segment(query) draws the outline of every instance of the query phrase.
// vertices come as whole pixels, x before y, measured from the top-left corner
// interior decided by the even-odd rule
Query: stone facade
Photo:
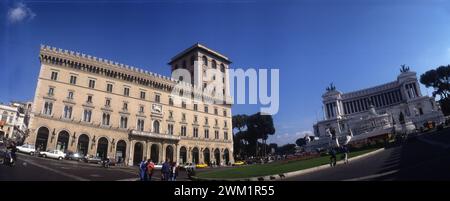
[[[323,96],[324,120],[317,122],[314,126],[314,135],[320,139],[308,145],[311,147],[318,148],[328,145],[329,137],[328,129],[335,130],[338,137],[345,139],[345,135],[351,130],[354,136],[353,140],[366,138],[386,134],[393,133],[394,131],[406,133],[413,132],[417,129],[424,128],[424,124],[430,122],[437,124],[443,123],[445,119],[438,105],[433,98],[422,95],[420,89],[416,74],[407,68],[403,68],[396,81],[365,89],[347,93],[343,93],[339,91],[332,85],[328,87],[326,92]]]
[[[58,149],[124,161],[129,165],[137,164],[144,158],[151,159],[158,164],[166,159],[180,163],[204,163],[225,165],[233,163],[232,115],[230,104],[221,103],[207,104],[201,100],[197,100],[192,103],[176,101],[178,97],[172,93],[176,86],[182,85],[184,89],[196,87],[193,83],[184,83],[179,80],[92,56],[41,45],[40,54],[41,66],[35,95],[29,136],[26,141],[42,149]],[[201,58],[206,57],[227,69],[231,62],[225,57],[200,44],[196,44],[175,57],[170,62],[173,71],[178,67],[179,63],[187,65],[182,67],[187,69],[204,68],[212,68],[211,64],[195,66]],[[222,87],[228,90],[228,79]],[[194,92],[187,90],[183,93]]]

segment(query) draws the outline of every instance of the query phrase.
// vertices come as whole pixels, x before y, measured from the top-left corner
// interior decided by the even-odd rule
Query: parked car
[[[236,166],[240,166],[245,165],[245,162],[243,161],[237,161],[231,165]]]
[[[51,158],[61,160],[65,158],[66,154],[63,152],[59,150],[53,150],[49,151],[43,151],[39,152],[39,156],[41,156],[45,158]]]
[[[76,152],[69,152],[67,153],[65,158],[68,160],[71,160],[82,161],[86,158],[85,157],[83,154]]]
[[[26,153],[32,155],[34,155],[35,151],[36,153],[35,146],[30,144],[29,144],[25,144],[21,146],[18,146],[16,147],[19,152]]]
[[[87,163],[94,163],[101,164],[103,160],[102,159],[101,157],[95,156],[90,156],[86,157],[84,161]]]
[[[204,168],[208,167],[208,165],[206,164],[201,163],[203,164],[198,164],[197,163],[196,168]]]
[[[181,164],[179,167],[186,170],[189,169],[195,169],[196,166],[194,164],[190,163],[184,163],[186,164]]]

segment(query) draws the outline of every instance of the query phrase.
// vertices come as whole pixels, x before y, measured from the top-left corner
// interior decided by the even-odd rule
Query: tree
[[[307,141],[304,136],[303,138],[302,136],[302,138],[297,139],[295,143],[296,143],[297,146],[302,146],[306,145]],[[307,135],[306,137],[308,137]]]
[[[442,111],[446,115],[450,114],[450,65],[446,65],[448,66],[439,66],[438,68],[427,71],[423,74],[420,77],[420,82],[426,86],[428,89],[428,87],[432,87],[434,89],[433,94],[432,92],[433,97],[439,96],[440,98],[439,103],[440,101]]]
[[[296,145],[294,144],[286,144],[282,146],[279,149],[279,154],[293,154],[295,153],[295,149]]]
[[[251,151],[250,153],[253,153],[253,155],[257,155],[258,153],[258,140],[261,139],[265,145],[268,138],[268,135],[272,135],[275,134],[275,128],[273,122],[272,116],[270,115],[263,115],[262,116],[260,112],[257,113],[252,115],[248,117],[246,127],[247,125],[247,140],[251,149],[252,147],[255,152]]]

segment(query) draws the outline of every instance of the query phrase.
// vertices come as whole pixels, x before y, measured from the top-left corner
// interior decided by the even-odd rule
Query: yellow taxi
[[[237,162],[233,163],[233,166],[240,166],[245,164],[245,162],[243,161],[235,161]]]
[[[197,163],[196,168],[205,168],[209,166],[206,164],[198,164]]]

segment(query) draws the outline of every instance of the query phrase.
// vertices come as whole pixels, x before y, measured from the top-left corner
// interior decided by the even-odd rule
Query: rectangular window
[[[91,118],[92,112],[91,110],[85,109],[83,115],[83,121],[87,122],[91,122]]]
[[[205,117],[205,125],[208,125],[208,119],[209,118]]]
[[[160,95],[156,94],[155,97],[155,101],[156,103],[160,103]],[[173,103],[172,102],[172,104],[173,104]]]
[[[53,96],[54,94],[54,88],[53,87],[49,87],[48,94],[48,96]]]
[[[194,115],[194,123],[197,123],[198,119],[198,116],[196,115]]]
[[[186,136],[186,126],[181,126],[181,136]]]
[[[106,107],[110,107],[111,100],[110,99],[106,99],[105,104]]]
[[[219,139],[219,131],[216,130],[215,133],[215,139]]]
[[[169,105],[173,106],[174,104],[173,100],[170,96],[169,101]]]
[[[169,135],[173,135],[173,124],[168,124],[168,133]]]
[[[123,103],[123,108],[121,108],[125,111],[129,110],[128,109],[128,103]]]
[[[210,130],[206,129],[204,131],[204,136],[207,140],[209,137],[209,131]]]
[[[125,130],[127,128],[127,124],[128,118],[123,116],[122,116],[120,120],[120,128],[124,128]]]
[[[107,85],[107,92],[112,93],[113,85],[109,83]]]
[[[142,113],[144,112],[144,106],[140,106],[139,108],[139,112]]]
[[[92,95],[88,95],[87,99],[87,103],[92,103]]]
[[[143,91],[140,92],[140,97],[141,99],[145,99],[146,93]]]
[[[71,91],[68,92],[68,97],[66,98],[70,99],[73,99],[73,92]]]
[[[205,106],[204,108],[204,112],[207,113],[208,113],[208,106]]]
[[[218,109],[216,108],[214,108],[214,114],[217,115],[218,115]]]
[[[224,109],[223,112],[223,116],[225,116],[226,118],[227,114],[227,110]]]
[[[218,126],[218,121],[219,120],[215,119],[215,126]]]
[[[194,104],[193,108],[196,112],[198,109],[198,104]]]
[[[68,119],[72,118],[72,106],[67,106],[67,104],[64,108],[64,118]]]
[[[124,96],[129,96],[129,88],[125,87],[124,90]]]
[[[77,80],[77,77],[72,75],[70,77],[70,84],[71,84],[75,85]]]
[[[103,113],[102,118],[102,124],[108,126],[110,125],[110,114],[107,113]]]
[[[173,111],[169,111],[169,118],[173,118]]]
[[[224,132],[224,139],[227,140],[228,140],[228,133],[226,132]]]
[[[227,126],[227,122],[228,121],[224,120],[224,125],[225,129]]]
[[[143,131],[144,129],[144,120],[142,119],[138,119],[137,128],[138,131]]]
[[[51,80],[57,80],[58,74],[58,72],[53,71],[51,74]]]
[[[53,104],[52,102],[45,102],[44,107],[44,114],[49,115],[51,115],[52,114]]]
[[[194,128],[193,131],[193,137],[198,138],[198,128]]]
[[[95,88],[95,80],[89,80],[89,88]]]
[[[186,108],[186,104],[185,101],[182,101],[182,108]]]
[[[186,121],[186,114],[184,112],[182,115],[182,121]]]

